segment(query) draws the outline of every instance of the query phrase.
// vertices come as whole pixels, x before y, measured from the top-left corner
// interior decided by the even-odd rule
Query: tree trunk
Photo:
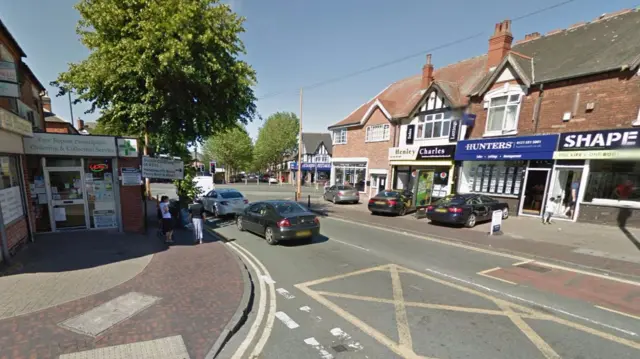
[[[144,133],[144,150],[143,152],[145,156],[149,156],[149,125],[148,120],[145,124]],[[149,198],[150,200],[152,196],[150,184],[150,180],[149,178],[145,178],[145,188],[148,200]]]

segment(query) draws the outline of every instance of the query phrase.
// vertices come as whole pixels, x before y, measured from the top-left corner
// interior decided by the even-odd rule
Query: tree
[[[105,125],[141,137],[147,134],[154,143],[163,145],[169,154],[183,153],[187,146],[239,122],[245,124],[252,119],[255,112],[255,96],[251,87],[256,82],[255,71],[238,57],[246,52],[239,36],[243,31],[244,18],[233,13],[228,5],[221,4],[219,0],[80,0],[75,7],[82,16],[76,29],[81,41],[90,51],[88,58],[77,64],[73,64],[51,84],[59,87],[59,97],[72,89],[76,95],[76,102],[91,102],[90,112],[100,111]]]
[[[253,144],[251,139],[244,126],[239,125],[217,133],[205,141],[202,152],[207,161],[214,159],[225,166],[227,177],[232,173],[236,171],[247,170],[251,164],[253,151]]]
[[[260,128],[258,138],[255,145],[254,152],[254,164],[256,168],[261,169],[269,167],[274,167],[283,162],[286,156],[297,153],[299,126],[299,119],[294,113],[288,112],[278,112],[268,117],[263,126]]]

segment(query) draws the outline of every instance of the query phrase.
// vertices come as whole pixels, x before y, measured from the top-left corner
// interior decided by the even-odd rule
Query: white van
[[[207,193],[215,188],[212,176],[197,176],[193,178],[196,183],[196,186],[200,188],[201,192],[200,197],[205,195]]]

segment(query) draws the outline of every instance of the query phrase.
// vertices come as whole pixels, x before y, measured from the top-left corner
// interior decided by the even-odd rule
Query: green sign
[[[426,206],[430,204],[431,202],[432,193],[434,177],[434,171],[430,170],[424,171],[418,170],[417,175],[416,188],[414,192],[415,194],[415,203],[416,207]]]

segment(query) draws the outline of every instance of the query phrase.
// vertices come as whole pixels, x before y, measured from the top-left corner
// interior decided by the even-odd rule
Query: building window
[[[432,138],[440,138],[449,136],[450,127],[452,116],[450,111],[427,115],[420,115],[418,129],[417,138],[423,138],[427,139]]]
[[[516,196],[520,194],[522,182],[526,168],[526,163],[523,161],[494,161],[490,162],[474,161],[464,161],[463,166],[462,177],[460,181],[459,191],[462,193],[481,193]]]
[[[366,133],[365,142],[371,142],[388,141],[390,137],[390,124],[385,124],[383,125],[374,125],[366,127]]]
[[[347,131],[348,130],[344,129],[333,130],[333,144],[346,144],[347,142]]]
[[[330,162],[328,156],[329,155],[325,155],[321,154],[320,155],[316,155],[315,158],[314,162],[319,163],[325,163]]]
[[[344,184],[348,184],[356,188],[359,192],[364,192],[365,188],[366,169],[367,163],[334,163],[335,173],[334,171],[335,176],[332,183],[336,185]]]
[[[627,204],[635,206],[640,205],[640,172],[640,162],[634,161],[618,161],[592,160],[590,163],[590,171],[584,198],[585,202],[599,203],[617,205],[625,205]]]

